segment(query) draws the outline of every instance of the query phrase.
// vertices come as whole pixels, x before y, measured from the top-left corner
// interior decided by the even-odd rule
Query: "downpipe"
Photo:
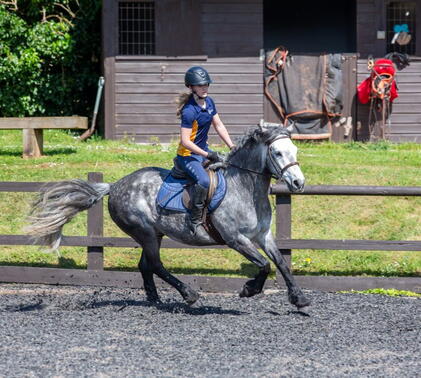
[[[85,140],[88,138],[94,133],[95,129],[97,116],[100,102],[105,81],[104,77],[101,76],[99,79],[97,92],[93,115],[91,123],[91,127],[80,136],[80,140]]]

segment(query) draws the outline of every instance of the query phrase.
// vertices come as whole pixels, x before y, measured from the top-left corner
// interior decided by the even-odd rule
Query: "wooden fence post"
[[[88,237],[99,237],[103,236],[103,201],[101,198],[93,207],[88,210],[88,216],[87,223]],[[87,249],[87,270],[103,270],[104,265],[103,256],[104,247],[98,247],[88,246]],[[97,183],[103,182],[103,174],[96,172],[89,172],[88,175],[88,181],[92,182]]]
[[[284,195],[276,195],[276,241],[278,246],[282,246],[282,239],[291,239],[291,196],[289,193]],[[291,249],[279,249],[283,256],[289,268],[291,269]]]
[[[43,129],[23,129],[23,158],[37,158],[43,155]]]

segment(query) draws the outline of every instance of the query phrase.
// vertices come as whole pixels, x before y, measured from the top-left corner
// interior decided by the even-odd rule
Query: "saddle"
[[[159,207],[167,210],[187,213],[191,208],[191,193],[194,183],[190,177],[178,165],[176,159],[174,159],[174,165],[170,172],[159,189],[156,202]],[[221,244],[225,244],[222,238],[211,222],[210,215],[220,204],[225,196],[226,192],[226,183],[225,178],[221,170],[216,171],[206,168],[206,171],[209,176],[210,184],[207,196],[203,220],[204,228],[214,240]]]
[[[217,173],[213,170],[207,168],[207,163],[210,161],[206,161],[204,164],[205,170],[209,177],[210,183],[208,190],[206,201],[206,209],[211,201],[215,193],[216,189],[218,185],[218,178]],[[175,157],[173,160],[174,165],[169,174],[176,179],[183,180],[191,180],[190,176],[184,171],[182,169],[179,165]],[[191,209],[191,191],[194,184],[195,183],[191,183],[185,186],[182,195],[182,200],[183,204],[187,209]]]

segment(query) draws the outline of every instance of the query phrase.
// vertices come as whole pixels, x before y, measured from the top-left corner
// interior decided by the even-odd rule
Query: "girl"
[[[209,177],[202,165],[203,161],[207,159],[213,163],[224,160],[217,152],[210,150],[207,143],[211,123],[219,136],[231,150],[234,146],[228,133],[217,112],[214,101],[208,95],[209,86],[212,81],[207,71],[203,67],[195,66],[187,70],[185,77],[185,85],[190,89],[190,93],[181,94],[178,103],[177,116],[181,117],[180,142],[176,157],[178,164],[195,182],[191,196],[192,208],[190,214],[190,228],[194,235],[198,226],[202,225],[202,216],[209,185]]]

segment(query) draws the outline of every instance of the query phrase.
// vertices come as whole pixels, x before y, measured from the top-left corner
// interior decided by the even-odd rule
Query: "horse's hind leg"
[[[178,290],[184,299],[189,304],[193,304],[199,297],[198,293],[191,288],[190,286],[183,283],[165,269],[160,259],[160,247],[161,237],[158,237],[153,230],[149,232],[142,229],[142,233],[138,235],[131,235],[143,246],[142,257],[144,260],[143,265],[146,269],[146,277],[141,269],[141,271],[144,278],[145,286],[145,292],[146,290],[146,281],[149,286],[149,293],[154,299],[154,291],[156,292],[155,284],[151,278],[151,272]],[[142,258],[140,263],[140,267],[142,270]]]
[[[240,235],[237,239],[228,243],[229,247],[233,248],[245,257],[250,261],[259,267],[259,271],[255,278],[246,282],[243,287],[242,291],[239,293],[240,297],[249,297],[253,296],[262,292],[265,282],[270,272],[270,264],[259,252],[250,240],[244,236]]]

